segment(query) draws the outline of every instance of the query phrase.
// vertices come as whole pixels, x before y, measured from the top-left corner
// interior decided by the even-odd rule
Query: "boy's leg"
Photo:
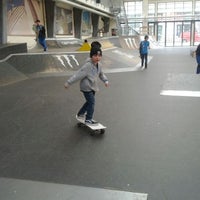
[[[44,48],[43,41],[43,39],[39,37],[39,39],[38,37],[40,45]]]
[[[39,38],[39,43],[43,46],[44,50],[45,52],[47,48],[47,47],[45,38]]]
[[[46,39],[44,37],[43,43],[44,47],[44,51],[48,50],[47,49]]]
[[[141,54],[141,67],[143,67],[144,61],[144,54]]]
[[[77,115],[80,116],[84,116],[86,113],[87,108],[88,104],[86,101],[84,104],[78,112]]]
[[[87,102],[86,112],[87,112],[86,116],[86,120],[92,120],[94,111],[95,101],[95,92],[93,91],[89,92],[84,92],[84,95]]]
[[[86,100],[86,101],[80,109],[77,114],[79,116],[84,116],[86,113],[88,105],[87,99],[85,97]],[[83,91],[84,98],[85,96],[84,92]]]
[[[197,68],[196,74],[200,74],[200,63],[199,65],[198,63]]]
[[[148,56],[146,53],[144,57],[145,57],[145,68],[147,68]]]

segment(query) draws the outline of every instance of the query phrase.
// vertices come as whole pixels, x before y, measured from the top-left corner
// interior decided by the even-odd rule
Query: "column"
[[[142,13],[143,11],[143,16],[144,20],[143,21],[143,32],[142,30],[143,34],[147,34],[148,30],[148,0],[143,0],[143,8]]]
[[[107,17],[101,17],[101,18],[104,23],[104,33],[108,33],[109,32],[110,24],[110,19]]]
[[[73,10],[74,26],[74,34],[75,38],[77,38],[81,39],[81,33],[82,29],[81,25],[82,27],[81,21],[82,23],[82,10],[74,7]]]
[[[7,25],[6,21],[7,23],[7,8],[6,4],[7,2],[6,0],[2,0],[1,2],[0,0],[0,45],[2,44],[6,44],[7,42],[7,28],[6,23]]]
[[[54,23],[55,11],[54,13],[55,9],[55,2],[53,1],[46,0],[44,1],[45,3],[45,11],[46,17],[47,33],[47,37],[49,38],[53,38],[54,36]]]
[[[98,15],[94,13],[92,13],[91,18],[92,18],[92,22],[93,30],[92,35],[93,37],[97,37],[98,36],[98,32],[99,20],[99,15]]]

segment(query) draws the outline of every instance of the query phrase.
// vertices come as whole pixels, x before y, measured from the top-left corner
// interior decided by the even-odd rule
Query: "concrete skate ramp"
[[[46,53],[33,53],[17,54],[11,55],[6,59],[0,62],[0,86],[14,83],[29,78],[34,78],[40,76],[50,76],[71,74],[78,69],[84,64],[86,60],[89,56],[89,52],[79,52],[75,51],[71,52],[60,52],[55,49],[50,50]],[[140,61],[139,54],[137,49],[140,41],[136,35],[132,37],[119,37],[103,38],[97,39],[102,45],[103,52],[103,56],[101,61],[106,72],[110,72],[114,69],[132,68],[136,66]],[[95,41],[95,39],[91,39],[89,42]]]
[[[141,40],[140,41],[140,36],[121,36],[120,38],[119,36],[119,41],[121,45],[122,48],[127,49],[139,49],[139,45]]]
[[[145,39],[144,38],[145,35],[137,35],[133,36],[122,36],[114,38],[109,38],[109,40],[113,45],[113,46],[128,50],[138,50],[139,48],[140,42]],[[158,42],[157,42],[153,36],[149,36],[150,47],[154,49],[156,48],[160,48],[161,47]]]
[[[27,79],[28,78],[32,78],[44,76],[51,76],[72,74],[72,73],[80,68],[86,61],[89,57],[89,52],[68,52],[66,53],[32,54],[28,54],[14,55],[10,56],[7,60],[1,63],[0,72],[1,72],[0,81],[0,85],[8,84]],[[133,68],[139,63],[139,59],[138,52],[134,53],[129,50],[127,50],[120,48],[113,48],[103,50],[103,56],[101,62],[105,71],[109,71],[109,73],[112,69],[121,68]]]
[[[76,56],[73,54],[68,54],[62,53],[64,54],[27,54],[13,55],[11,56],[5,61],[0,62],[0,86],[2,86],[10,84],[27,79],[33,77],[37,76],[38,74],[42,74],[44,75],[48,73],[51,74],[58,72],[63,73],[61,72],[69,71],[78,70],[80,67],[85,61],[88,56],[88,54],[77,54]]]
[[[102,47],[103,49],[115,47],[132,50],[133,49],[137,49],[139,48],[140,40],[141,42],[140,36],[136,36],[138,35],[134,36],[117,36],[105,38],[99,39],[98,40],[102,45]],[[95,40],[89,40],[90,43]]]
[[[88,56],[88,54],[84,53],[83,54],[79,53],[74,54],[70,53],[63,53],[59,54],[38,54],[32,55],[34,54],[28,55],[15,55],[8,59],[7,62],[20,72],[27,75],[28,76],[35,73],[43,73],[60,72],[79,69],[82,64],[84,63]]]
[[[13,67],[9,64],[5,62],[0,62],[0,86],[8,85],[9,84],[24,80],[26,80],[28,77],[24,74],[20,72]]]

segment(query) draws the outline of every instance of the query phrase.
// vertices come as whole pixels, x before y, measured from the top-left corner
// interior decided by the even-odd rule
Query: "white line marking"
[[[162,90],[160,94],[160,95],[173,96],[177,96],[192,97],[200,97],[200,91],[191,91],[177,90]]]

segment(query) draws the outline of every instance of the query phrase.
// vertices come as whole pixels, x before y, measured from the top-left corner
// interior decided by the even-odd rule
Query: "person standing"
[[[77,118],[84,119],[85,119],[85,123],[90,125],[94,125],[98,123],[93,119],[93,115],[95,106],[95,93],[99,90],[98,85],[98,79],[99,77],[102,82],[104,82],[105,86],[108,87],[109,83],[107,78],[105,74],[103,73],[102,68],[100,61],[102,57],[102,52],[100,48],[95,47],[90,49],[90,58],[86,62],[74,75],[70,77],[64,85],[66,89],[70,87],[74,82],[80,81],[80,89],[84,96],[86,101],[80,109],[77,114]]]
[[[148,57],[148,49],[150,49],[150,42],[147,40],[149,39],[148,35],[145,35],[144,40],[140,42],[140,49],[139,47],[141,62],[141,66],[142,68],[145,63],[145,69],[147,69]]]
[[[35,22],[36,23],[35,30],[37,38],[41,46],[43,47],[44,51],[47,51],[46,37],[46,33],[45,28],[44,26],[40,24],[40,20],[37,19]]]
[[[196,55],[197,67],[196,74],[200,74],[200,43],[197,47],[196,51]]]

